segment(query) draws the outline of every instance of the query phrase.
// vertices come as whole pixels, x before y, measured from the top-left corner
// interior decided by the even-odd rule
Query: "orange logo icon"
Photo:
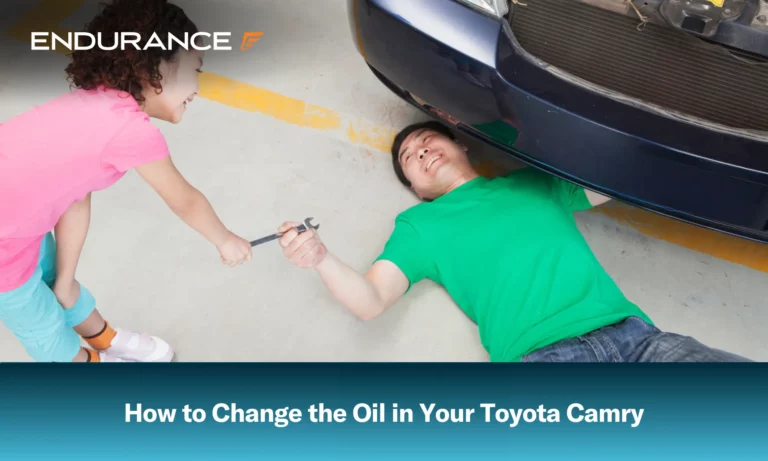
[[[260,37],[265,33],[263,32],[246,32],[243,36],[243,38],[241,46],[241,50],[246,50],[252,47],[255,43],[259,41]]]

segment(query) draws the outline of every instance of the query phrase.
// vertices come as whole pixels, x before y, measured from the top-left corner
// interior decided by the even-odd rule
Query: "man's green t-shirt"
[[[493,361],[518,361],[526,354],[561,340],[578,336],[633,316],[652,322],[636,305],[627,300],[615,283],[601,266],[577,227],[573,213],[591,207],[583,188],[531,168],[526,168],[497,179],[477,178],[433,201],[422,203],[403,212],[397,217],[394,230],[378,260],[388,260],[398,266],[412,284],[426,278],[443,285],[459,306],[478,326],[482,343]]]

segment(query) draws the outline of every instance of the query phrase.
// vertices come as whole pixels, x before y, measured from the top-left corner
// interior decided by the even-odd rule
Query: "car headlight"
[[[509,9],[508,0],[459,0],[460,2],[468,5],[482,12],[497,18],[502,18],[508,13]]]

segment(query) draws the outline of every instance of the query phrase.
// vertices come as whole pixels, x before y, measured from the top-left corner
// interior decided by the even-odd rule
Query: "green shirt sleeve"
[[[425,244],[421,236],[418,232],[412,225],[402,218],[398,218],[395,223],[395,227],[382,253],[375,261],[386,260],[392,262],[402,271],[409,281],[409,287],[428,276],[430,265],[429,259],[426,253]]]
[[[553,197],[571,212],[587,210],[593,207],[589,201],[584,188],[568,181],[563,180],[555,176],[550,175],[551,190]]]

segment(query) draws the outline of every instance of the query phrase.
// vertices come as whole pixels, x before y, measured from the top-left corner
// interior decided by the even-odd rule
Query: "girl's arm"
[[[251,259],[251,248],[249,242],[230,232],[219,219],[209,202],[203,194],[187,182],[169,158],[167,158],[136,167],[137,172],[161,197],[173,212],[192,228],[201,234],[216,247],[220,254],[224,263],[233,266]]]
[[[76,269],[90,224],[91,194],[89,193],[82,201],[72,204],[60,218],[55,226],[54,231],[57,249],[56,254],[56,280],[53,287],[53,291],[62,307],[67,308],[73,307],[79,297],[79,285],[75,280]]]

